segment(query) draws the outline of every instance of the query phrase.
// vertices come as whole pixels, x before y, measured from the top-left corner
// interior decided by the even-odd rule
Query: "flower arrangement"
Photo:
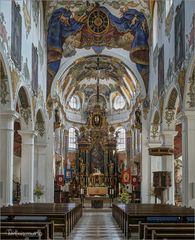
[[[44,190],[44,186],[43,186],[40,184],[36,184],[34,191],[34,195],[37,196],[38,199],[40,199],[40,198],[44,193],[43,188]]]
[[[129,202],[129,194],[124,190],[122,190],[122,193],[120,195],[120,199],[122,203],[128,204]]]

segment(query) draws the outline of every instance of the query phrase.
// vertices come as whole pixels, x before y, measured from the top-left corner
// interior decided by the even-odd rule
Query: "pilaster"
[[[17,112],[13,111],[6,111],[8,112],[0,113],[0,167],[1,165],[0,172],[0,206],[6,205],[5,206],[14,204],[13,203],[13,156],[14,148],[13,150],[14,140],[14,122],[19,116]]]
[[[18,132],[21,135],[22,139],[22,148],[21,167],[21,203],[25,203],[34,202],[34,194],[33,196],[34,188],[34,138],[36,134],[36,132],[34,131],[23,130]]]

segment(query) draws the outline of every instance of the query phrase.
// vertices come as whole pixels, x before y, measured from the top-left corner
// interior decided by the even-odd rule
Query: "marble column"
[[[182,171],[182,202],[184,206],[190,206],[194,208],[195,208],[195,173],[194,175],[195,167],[195,149],[194,145],[195,139],[195,111],[186,111],[182,123],[182,166],[183,164]]]
[[[34,143],[35,131],[23,130],[18,132],[21,135],[22,139],[22,147],[21,166],[21,203],[25,203],[34,202],[34,193],[33,195],[34,189]]]
[[[18,117],[19,116],[17,112],[13,111],[8,111],[4,113],[0,113],[0,167],[0,206],[6,205],[5,206],[14,204],[13,203],[13,156],[14,148],[13,150],[14,142],[14,122]]]
[[[164,155],[166,156],[162,156],[162,171],[167,171],[171,172],[171,182],[172,186],[170,187],[169,187],[168,191],[167,200],[169,204],[175,204],[175,180],[174,161],[174,155]],[[174,138],[177,134],[178,133],[174,130],[165,130],[161,132],[164,140],[163,147],[166,147],[174,149]]]

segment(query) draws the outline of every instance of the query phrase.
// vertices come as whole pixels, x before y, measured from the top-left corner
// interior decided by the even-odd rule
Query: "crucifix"
[[[103,67],[105,66],[100,66],[100,62],[99,55],[97,57],[97,63],[96,67],[90,66],[92,67],[85,67],[85,68],[90,70],[92,69],[97,71],[97,89],[96,87],[97,95],[97,103],[99,103],[99,86],[100,74],[100,70],[111,70],[111,67],[109,66]]]

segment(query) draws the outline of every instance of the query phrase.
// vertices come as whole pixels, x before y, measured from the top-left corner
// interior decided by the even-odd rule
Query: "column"
[[[46,184],[46,173],[45,169],[47,168],[46,161],[46,156],[47,158],[46,151],[47,144],[41,143],[37,143],[36,145],[37,151],[38,149],[37,156],[38,157],[37,160],[38,161],[37,168],[37,179],[38,183],[42,185],[44,187],[43,192],[44,190],[44,194],[41,198],[41,201],[44,202],[45,202],[45,198]]]
[[[142,119],[142,161],[141,170],[142,174],[141,185],[141,202],[144,203],[149,203],[150,201],[150,186],[151,182],[150,177],[151,167],[151,163],[148,151],[148,137],[147,122],[143,117]]]
[[[33,195],[34,189],[34,143],[35,131],[21,130],[23,131],[19,131],[20,136],[21,134],[22,140],[22,147],[21,166],[21,203],[25,203],[34,202],[34,193]]]
[[[14,142],[14,123],[15,119],[19,116],[17,112],[13,111],[9,111],[5,113],[0,113],[0,167],[0,206],[6,205],[5,206],[14,204],[13,203],[13,154],[14,148],[13,150]]]
[[[46,165],[47,167],[45,171],[46,171],[46,186],[45,199],[47,203],[53,203],[54,201],[54,187],[55,169],[55,151],[54,147],[55,139],[55,135],[53,125],[54,120],[52,115],[46,126],[47,130],[47,141],[46,152],[47,156],[46,161]]]
[[[175,180],[174,174],[175,176],[174,165],[174,155],[164,155],[166,156],[162,156],[162,171],[167,171],[171,172],[171,182],[172,186],[168,189],[168,193],[167,200],[169,204],[175,204],[175,183],[174,178]],[[176,136],[177,132],[174,130],[165,130],[161,132],[163,133],[162,134],[164,139],[163,147],[168,147],[174,149],[174,137]]]
[[[189,111],[185,112],[185,117],[183,118],[182,125],[182,130],[183,128],[182,135],[182,156],[183,156],[182,160],[183,164],[182,171],[182,194],[183,200],[182,198],[183,205],[188,206],[195,208],[195,173],[194,175],[195,167],[195,149],[194,145],[195,139],[195,111]]]

